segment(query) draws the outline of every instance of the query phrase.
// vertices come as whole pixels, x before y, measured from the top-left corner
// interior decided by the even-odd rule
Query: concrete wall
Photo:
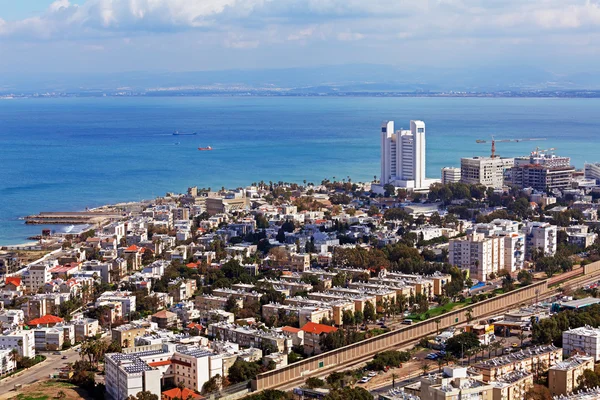
[[[600,261],[598,261],[593,263],[585,265],[583,268],[584,272],[585,275],[592,273],[599,271],[600,271]]]
[[[355,361],[366,356],[371,356],[378,352],[392,349],[421,337],[433,334],[437,331],[438,326],[435,322],[436,318],[440,320],[439,329],[443,329],[457,324],[466,323],[469,309],[473,320],[475,320],[482,316],[490,314],[507,307],[518,306],[535,299],[537,295],[542,295],[548,291],[547,281],[542,281],[520,289],[480,302],[474,305],[457,310],[429,320],[405,327],[338,349],[307,359],[273,371],[266,372],[257,376],[256,380],[252,382],[254,390],[262,390],[275,387],[303,377],[309,377],[314,373],[321,372],[328,368]]]

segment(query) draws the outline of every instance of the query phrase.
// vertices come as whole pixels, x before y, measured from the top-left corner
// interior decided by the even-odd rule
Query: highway
[[[12,398],[18,393],[26,391],[26,385],[34,383],[38,381],[48,379],[50,374],[57,373],[58,369],[69,363],[73,363],[81,358],[75,348],[71,349],[61,352],[61,355],[56,355],[51,352],[44,352],[36,353],[48,357],[45,361],[15,375],[0,380],[0,398],[5,398],[8,393]],[[19,391],[13,391],[15,385],[23,385]],[[63,355],[68,358],[63,360]]]

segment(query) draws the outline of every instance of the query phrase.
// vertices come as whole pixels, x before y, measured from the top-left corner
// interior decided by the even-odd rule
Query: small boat
[[[198,147],[198,150],[201,151],[209,151],[213,150],[211,146],[206,146],[208,147]]]
[[[182,136],[197,135],[197,132],[188,133],[176,131],[174,131],[173,134],[175,136]]]

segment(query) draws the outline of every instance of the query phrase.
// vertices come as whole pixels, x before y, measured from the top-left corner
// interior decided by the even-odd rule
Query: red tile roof
[[[203,396],[187,388],[179,389],[181,388],[175,388],[162,392],[162,400],[172,400],[176,398],[181,399],[191,399],[196,400],[205,398]]]
[[[136,251],[136,252],[140,250],[140,248],[139,247],[135,245],[132,245],[128,247],[124,250],[127,251]]]
[[[309,322],[306,324],[300,329],[304,331],[304,332],[316,334],[329,333],[337,331],[337,328],[327,325],[311,322]]]
[[[202,330],[203,328],[203,326],[202,325],[197,323],[192,322],[187,325],[188,330],[189,329],[193,329]]]
[[[53,315],[45,315],[45,316],[29,321],[28,325],[30,326],[45,325],[55,324],[59,323],[64,322],[64,319]]]
[[[289,326],[284,326],[283,328],[282,326],[282,331],[292,333],[297,333],[301,331],[302,329],[297,328]]]
[[[6,277],[5,279],[5,283],[8,284],[12,284],[18,287],[19,286],[21,285],[21,278],[17,277]]]
[[[198,268],[199,264],[200,263],[189,263],[185,265],[189,268]]]

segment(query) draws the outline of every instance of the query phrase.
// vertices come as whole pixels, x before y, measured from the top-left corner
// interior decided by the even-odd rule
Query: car
[[[363,383],[361,384],[367,383],[369,382],[371,378],[367,377],[364,377],[357,382],[359,383]]]
[[[64,360],[68,359],[68,358],[65,354],[64,356],[60,357]]]
[[[516,348],[520,346],[516,343],[512,343],[511,347],[512,346],[514,348]]]
[[[57,351],[53,352],[53,355],[61,355],[61,352]]]
[[[368,373],[367,376],[370,377],[374,377],[378,374],[376,373],[378,372],[372,371]]]
[[[414,322],[410,319],[404,319],[402,322],[402,324],[407,325],[412,325],[413,323]]]
[[[438,358],[438,355],[434,353],[429,353],[431,354],[427,354],[426,359],[434,360]]]

